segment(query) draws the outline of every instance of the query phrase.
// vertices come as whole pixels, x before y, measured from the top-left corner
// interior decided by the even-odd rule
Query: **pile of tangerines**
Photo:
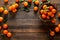
[[[7,17],[8,13],[8,10],[3,8],[4,7],[0,7],[0,12],[2,15],[0,17],[0,31],[2,31],[2,35],[3,34],[10,38],[11,36],[12,38],[12,33],[8,31],[8,25],[5,21],[4,23],[5,18],[4,20],[5,14]]]
[[[57,11],[52,5],[49,6],[45,4],[46,5],[43,5],[40,11],[41,18],[45,20],[49,20],[55,17],[55,15]]]
[[[47,20],[53,19],[51,21],[52,23],[56,23],[56,19],[54,18],[57,11],[54,6],[50,5],[45,5],[47,4],[43,5],[39,13],[40,14],[42,19]],[[10,32],[7,30],[8,26],[8,24],[2,24],[4,25],[0,26],[0,31],[3,27],[4,31],[3,29],[3,34],[7,36],[7,37],[11,37],[12,36],[11,32]],[[9,11],[10,11],[14,13],[18,12],[17,11],[17,9],[19,5],[18,2],[19,4],[19,0],[16,0],[16,3],[13,4],[9,6],[9,9],[8,7]],[[59,32],[60,30],[60,24],[58,24],[57,27],[54,28],[54,31],[50,31],[50,36],[54,36],[55,34],[55,32]],[[36,13],[39,9],[38,5],[39,7],[39,2],[40,1],[36,0],[34,2],[35,7],[34,5],[34,10]],[[28,1],[23,2],[24,7],[27,8],[28,8],[30,2],[31,4],[32,2],[32,0],[28,0]],[[7,15],[8,14],[8,10],[6,10],[5,11],[3,7],[0,7],[0,13],[2,13],[3,11],[4,15]],[[1,24],[4,20],[4,18],[2,17],[0,17],[0,22]],[[4,0],[5,3],[8,3],[9,0]],[[60,12],[58,15],[58,18],[60,18]],[[42,0],[42,2],[45,2],[47,0]]]

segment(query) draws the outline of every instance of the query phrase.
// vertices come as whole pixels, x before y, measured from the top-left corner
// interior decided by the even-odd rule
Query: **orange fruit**
[[[15,5],[12,5],[12,10],[16,9]]]
[[[48,16],[51,16],[52,14],[52,12],[48,12]]]
[[[17,11],[17,9],[15,9],[11,12],[16,13]]]
[[[54,15],[54,14],[52,14],[51,16],[53,19]]]
[[[44,10],[40,10],[40,14],[43,14],[44,12]]]
[[[0,22],[3,22],[3,17],[0,17]]]
[[[28,0],[29,3],[33,2],[31,1],[33,0]]]
[[[3,34],[8,34],[8,30],[3,30]]]
[[[45,19],[46,19],[47,16],[44,14],[42,14],[42,18]]]
[[[14,4],[17,9],[19,5],[16,3]]]
[[[56,13],[56,9],[52,9],[52,13],[55,14]]]
[[[9,6],[9,10],[12,11],[12,6]]]
[[[59,27],[56,27],[55,30],[57,32],[59,32]]]
[[[35,5],[39,5],[39,1],[37,1],[39,0],[35,1]]]
[[[4,8],[2,7],[0,7],[0,12],[3,12],[4,10]]]
[[[58,15],[59,19],[60,17],[60,12]]]
[[[55,34],[54,30],[53,32],[52,30],[50,33],[50,36],[54,36]]]
[[[58,24],[59,29],[60,28],[60,24]]]
[[[53,18],[52,23],[55,23],[56,21],[56,19],[54,19]]]
[[[47,7],[47,5],[43,5],[43,9],[46,9]]]
[[[0,31],[2,29],[1,25],[0,27]]]
[[[36,5],[34,8],[34,11],[38,11],[38,7]]]
[[[23,3],[24,7],[28,7],[28,2],[25,2]]]
[[[42,13],[47,14],[47,11],[43,10],[45,11]]]
[[[50,18],[48,15],[47,17],[48,21]]]
[[[10,0],[4,0],[5,4],[6,3]]]
[[[8,28],[8,24],[3,24],[3,28],[6,29]]]
[[[7,37],[11,38],[12,37],[12,33],[8,32],[7,35]]]
[[[53,8],[53,6],[51,6],[50,5],[49,10],[52,10]]]
[[[20,0],[16,0],[17,4],[19,1]]]
[[[3,14],[4,13],[6,16],[8,14],[8,10],[4,10]]]

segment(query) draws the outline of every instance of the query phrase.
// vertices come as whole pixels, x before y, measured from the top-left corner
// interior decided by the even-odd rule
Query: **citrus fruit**
[[[7,37],[11,38],[12,37],[12,33],[8,32],[7,35]]]
[[[50,33],[50,36],[54,36],[55,34],[54,30],[53,32],[52,30]]]
[[[34,11],[38,11],[38,7],[36,5],[34,8]]]
[[[8,30],[3,30],[3,34],[8,34]]]
[[[3,22],[3,17],[0,17],[0,22]]]
[[[57,32],[59,32],[59,27],[56,27],[55,30]]]
[[[24,7],[28,7],[28,2],[25,2],[23,3]]]
[[[6,16],[8,14],[8,10],[4,10],[3,14],[4,13]]]
[[[43,5],[43,9],[46,9],[47,7],[47,5]]]
[[[2,7],[0,7],[0,12],[3,12],[4,10],[4,8]]]
[[[37,1],[39,0],[35,1],[35,5],[39,5],[39,1]]]
[[[3,28],[6,29],[8,28],[8,24],[3,24]]]

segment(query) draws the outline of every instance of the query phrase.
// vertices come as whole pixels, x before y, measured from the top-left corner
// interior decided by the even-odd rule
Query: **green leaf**
[[[43,2],[39,3],[42,4],[43,4]]]
[[[34,2],[38,0],[33,0],[33,2]]]
[[[18,1],[23,2],[25,0],[20,0]]]

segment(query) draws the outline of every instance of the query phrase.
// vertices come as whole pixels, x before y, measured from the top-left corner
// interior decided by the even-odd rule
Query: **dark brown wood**
[[[11,40],[51,40],[50,36],[49,38],[49,33],[48,28],[49,30],[49,25],[46,24],[41,22],[41,21],[38,16],[38,14],[35,14],[33,10],[33,6],[34,7],[32,2],[32,6],[30,8],[30,12],[27,12],[23,11],[22,7],[24,7],[22,5],[24,4],[20,3],[20,6],[17,13],[16,12],[16,16],[14,18],[9,14],[7,23],[9,24],[9,32],[10,30],[13,34],[13,38],[12,36]],[[8,4],[6,5],[5,5],[3,0],[0,0],[0,6],[5,6],[8,10],[9,5],[15,2],[15,0],[9,0]],[[51,3],[55,5],[57,8],[59,13],[60,9],[60,0],[51,0]],[[52,37],[52,40],[60,40],[60,35],[56,35],[53,39]],[[57,17],[58,22],[57,20],[57,23],[54,25],[58,25],[56,24],[60,23],[60,22]],[[39,0],[40,2],[42,1],[40,0]],[[2,40],[2,38],[0,39],[1,40]],[[9,39],[8,38],[8,40],[9,40]]]

